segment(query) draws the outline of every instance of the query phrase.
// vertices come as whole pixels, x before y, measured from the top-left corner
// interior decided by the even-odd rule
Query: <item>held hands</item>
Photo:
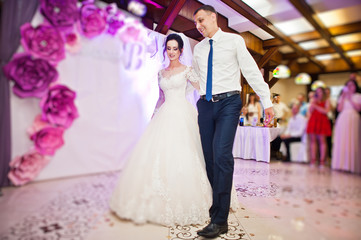
[[[274,116],[274,112],[272,107],[270,107],[264,110],[265,112],[265,119],[264,121],[265,125],[271,124],[270,123],[272,120]]]

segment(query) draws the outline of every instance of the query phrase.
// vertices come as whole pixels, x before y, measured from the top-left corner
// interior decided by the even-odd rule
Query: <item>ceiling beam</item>
[[[329,32],[330,32],[332,36],[337,36],[354,33],[361,32],[361,21],[357,21],[359,22],[356,22],[348,24],[344,24],[340,26],[331,27],[329,28]]]
[[[283,54],[283,59],[286,60],[296,59],[299,58],[299,54],[298,54],[294,52],[292,53]]]
[[[270,49],[262,56],[262,57],[257,63],[260,70],[267,62],[268,64],[268,62],[277,51],[278,49],[278,47],[274,47]]]
[[[321,48],[313,49],[308,51],[311,55],[315,56],[316,55],[328,54],[335,53],[336,51],[334,48],[330,47],[323,47],[325,48]],[[357,43],[353,43],[343,44],[340,46],[345,52],[348,51],[357,50],[361,49],[361,42],[355,42]],[[287,60],[290,59],[298,58],[299,57],[297,53],[290,53],[286,54],[283,54],[283,59]]]
[[[155,31],[162,33],[162,34],[166,34],[172,25],[175,19],[178,15],[184,4],[185,4],[186,0],[172,0],[170,3],[161,19],[156,28]]]
[[[311,62],[317,66],[323,71],[326,68],[323,64],[314,58],[307,52],[295,43],[292,39],[285,35],[281,32],[270,22],[242,1],[240,0],[220,0],[224,3],[245,17],[253,23],[271,35],[290,45],[293,49],[301,55],[307,57]]]
[[[313,32],[308,32],[304,33],[294,34],[289,36],[292,40],[298,43],[307,41],[316,40],[320,39],[321,37],[320,33],[317,31],[311,31]]]
[[[348,65],[351,70],[355,69],[354,68],[354,65],[352,61],[348,58],[346,56],[343,51],[338,45],[334,43],[333,39],[331,39],[331,34],[328,30],[324,25],[312,8],[309,6],[305,0],[290,0],[290,1],[294,6],[307,20],[315,29],[317,31],[320,33],[322,38],[326,40],[329,44],[329,45],[335,49],[337,53],[339,53],[341,57]]]
[[[361,21],[357,22],[356,22],[328,28],[329,31],[332,36],[340,36],[342,35],[356,33],[361,32]],[[309,32],[291,35],[290,38],[297,43],[309,41],[316,40],[320,39],[321,37],[320,33],[317,31],[313,31]]]
[[[271,79],[267,82],[266,82],[269,86],[269,88],[271,88],[278,82],[279,78],[272,77],[274,78]]]
[[[334,48],[330,47],[326,47],[322,48],[318,48],[307,51],[312,55],[318,55],[327,54],[334,53],[336,52]]]
[[[271,39],[263,41],[263,48],[268,49],[266,48],[278,47],[284,45],[284,42],[279,39],[275,38],[273,39]]]
[[[361,49],[361,42],[357,42],[353,43],[350,43],[341,45],[341,48],[345,51],[349,51]]]

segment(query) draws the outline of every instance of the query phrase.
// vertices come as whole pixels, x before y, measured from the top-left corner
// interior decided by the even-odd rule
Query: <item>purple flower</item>
[[[83,33],[86,37],[91,38],[99,35],[105,30],[106,26],[106,12],[101,9],[97,7],[93,4],[87,3],[89,4],[85,4],[81,7],[80,14],[80,19],[81,29]]]
[[[53,26],[58,27],[70,27],[76,22],[79,17],[79,15],[77,5],[77,0],[41,0],[40,10],[41,12],[44,16]]]
[[[30,54],[24,53],[15,55],[13,59],[6,65],[4,67],[4,73],[7,78],[15,82],[13,89],[14,94],[15,94],[21,98],[32,97],[36,97],[40,98],[44,96],[48,90],[49,84],[57,80],[58,76],[58,73],[56,69],[44,59],[33,59]]]
[[[9,179],[11,180],[14,185],[19,186],[24,184],[34,179],[39,173],[48,163],[50,160],[49,158],[33,150],[21,156],[15,157],[10,163],[10,171],[8,175]]]
[[[122,12],[118,11],[117,7],[115,3],[112,3],[107,6],[105,10],[107,13],[107,20],[108,28],[107,32],[112,35],[114,36],[118,30],[119,29],[123,26],[124,26],[124,22],[125,16]]]
[[[51,127],[45,127],[40,130],[36,132],[30,137],[34,142],[35,148],[40,154],[45,155],[54,155],[56,150],[63,146],[64,144],[63,136],[64,130],[63,128],[55,127],[49,126]]]
[[[65,53],[64,42],[60,34],[57,29],[51,26],[44,25],[40,25],[34,29],[28,22],[21,27],[21,33],[22,37],[21,42],[25,49],[27,51],[38,57],[43,58],[53,63],[56,63],[65,58]]]
[[[78,112],[74,102],[75,96],[76,98],[76,93],[67,87],[63,85],[55,85],[50,88],[47,95],[41,100],[40,105],[42,109],[42,120],[50,122],[52,124],[66,128],[68,128],[72,123],[74,119],[78,117]]]

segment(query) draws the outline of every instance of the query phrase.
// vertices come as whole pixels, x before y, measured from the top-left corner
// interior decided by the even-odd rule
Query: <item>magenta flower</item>
[[[21,35],[22,37],[21,42],[25,50],[29,52],[35,56],[48,60],[52,63],[56,63],[60,61],[65,58],[65,53],[64,42],[60,34],[57,29],[51,26],[44,25],[40,25],[34,29],[29,23],[25,23],[21,28]]]
[[[64,129],[60,127],[45,127],[31,135],[30,139],[34,141],[34,145],[36,150],[40,153],[44,155],[54,155],[56,150],[62,146],[64,145],[63,135],[64,131]]]
[[[108,26],[107,33],[108,33],[114,36],[120,28],[124,26],[124,22],[125,16],[122,12],[118,11],[117,7],[115,3],[112,3],[107,6],[105,10],[107,13],[107,19],[106,19]]]
[[[99,35],[105,30],[106,26],[106,12],[101,9],[90,3],[87,3],[82,6],[80,10],[80,19],[81,29],[83,33],[86,37],[91,38]]]
[[[39,173],[48,163],[50,160],[49,158],[35,151],[31,151],[21,156],[15,157],[10,163],[10,171],[8,174],[9,178],[14,185],[19,186],[24,184],[34,179]]]
[[[47,61],[43,59],[33,59],[30,54],[24,53],[15,55],[13,59],[3,68],[5,76],[9,79],[15,82],[13,89],[14,94],[15,94],[21,98],[32,97],[36,97],[40,98],[44,96],[48,90],[49,84],[56,81],[58,77],[58,73],[56,69]]]
[[[77,6],[77,0],[41,0],[40,3],[40,10],[41,12],[44,16],[53,26],[58,27],[70,27],[78,20],[79,16],[79,14]]]
[[[70,127],[74,119],[78,117],[78,112],[74,102],[76,95],[76,93],[67,87],[63,85],[55,85],[50,88],[47,95],[41,100],[40,105],[42,109],[42,120],[47,121],[52,124],[66,128]]]

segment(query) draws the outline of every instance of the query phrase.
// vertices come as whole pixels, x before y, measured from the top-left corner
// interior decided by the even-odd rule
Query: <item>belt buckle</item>
[[[221,99],[215,99],[215,97],[212,97],[211,101],[212,99],[212,102],[217,102]]]

